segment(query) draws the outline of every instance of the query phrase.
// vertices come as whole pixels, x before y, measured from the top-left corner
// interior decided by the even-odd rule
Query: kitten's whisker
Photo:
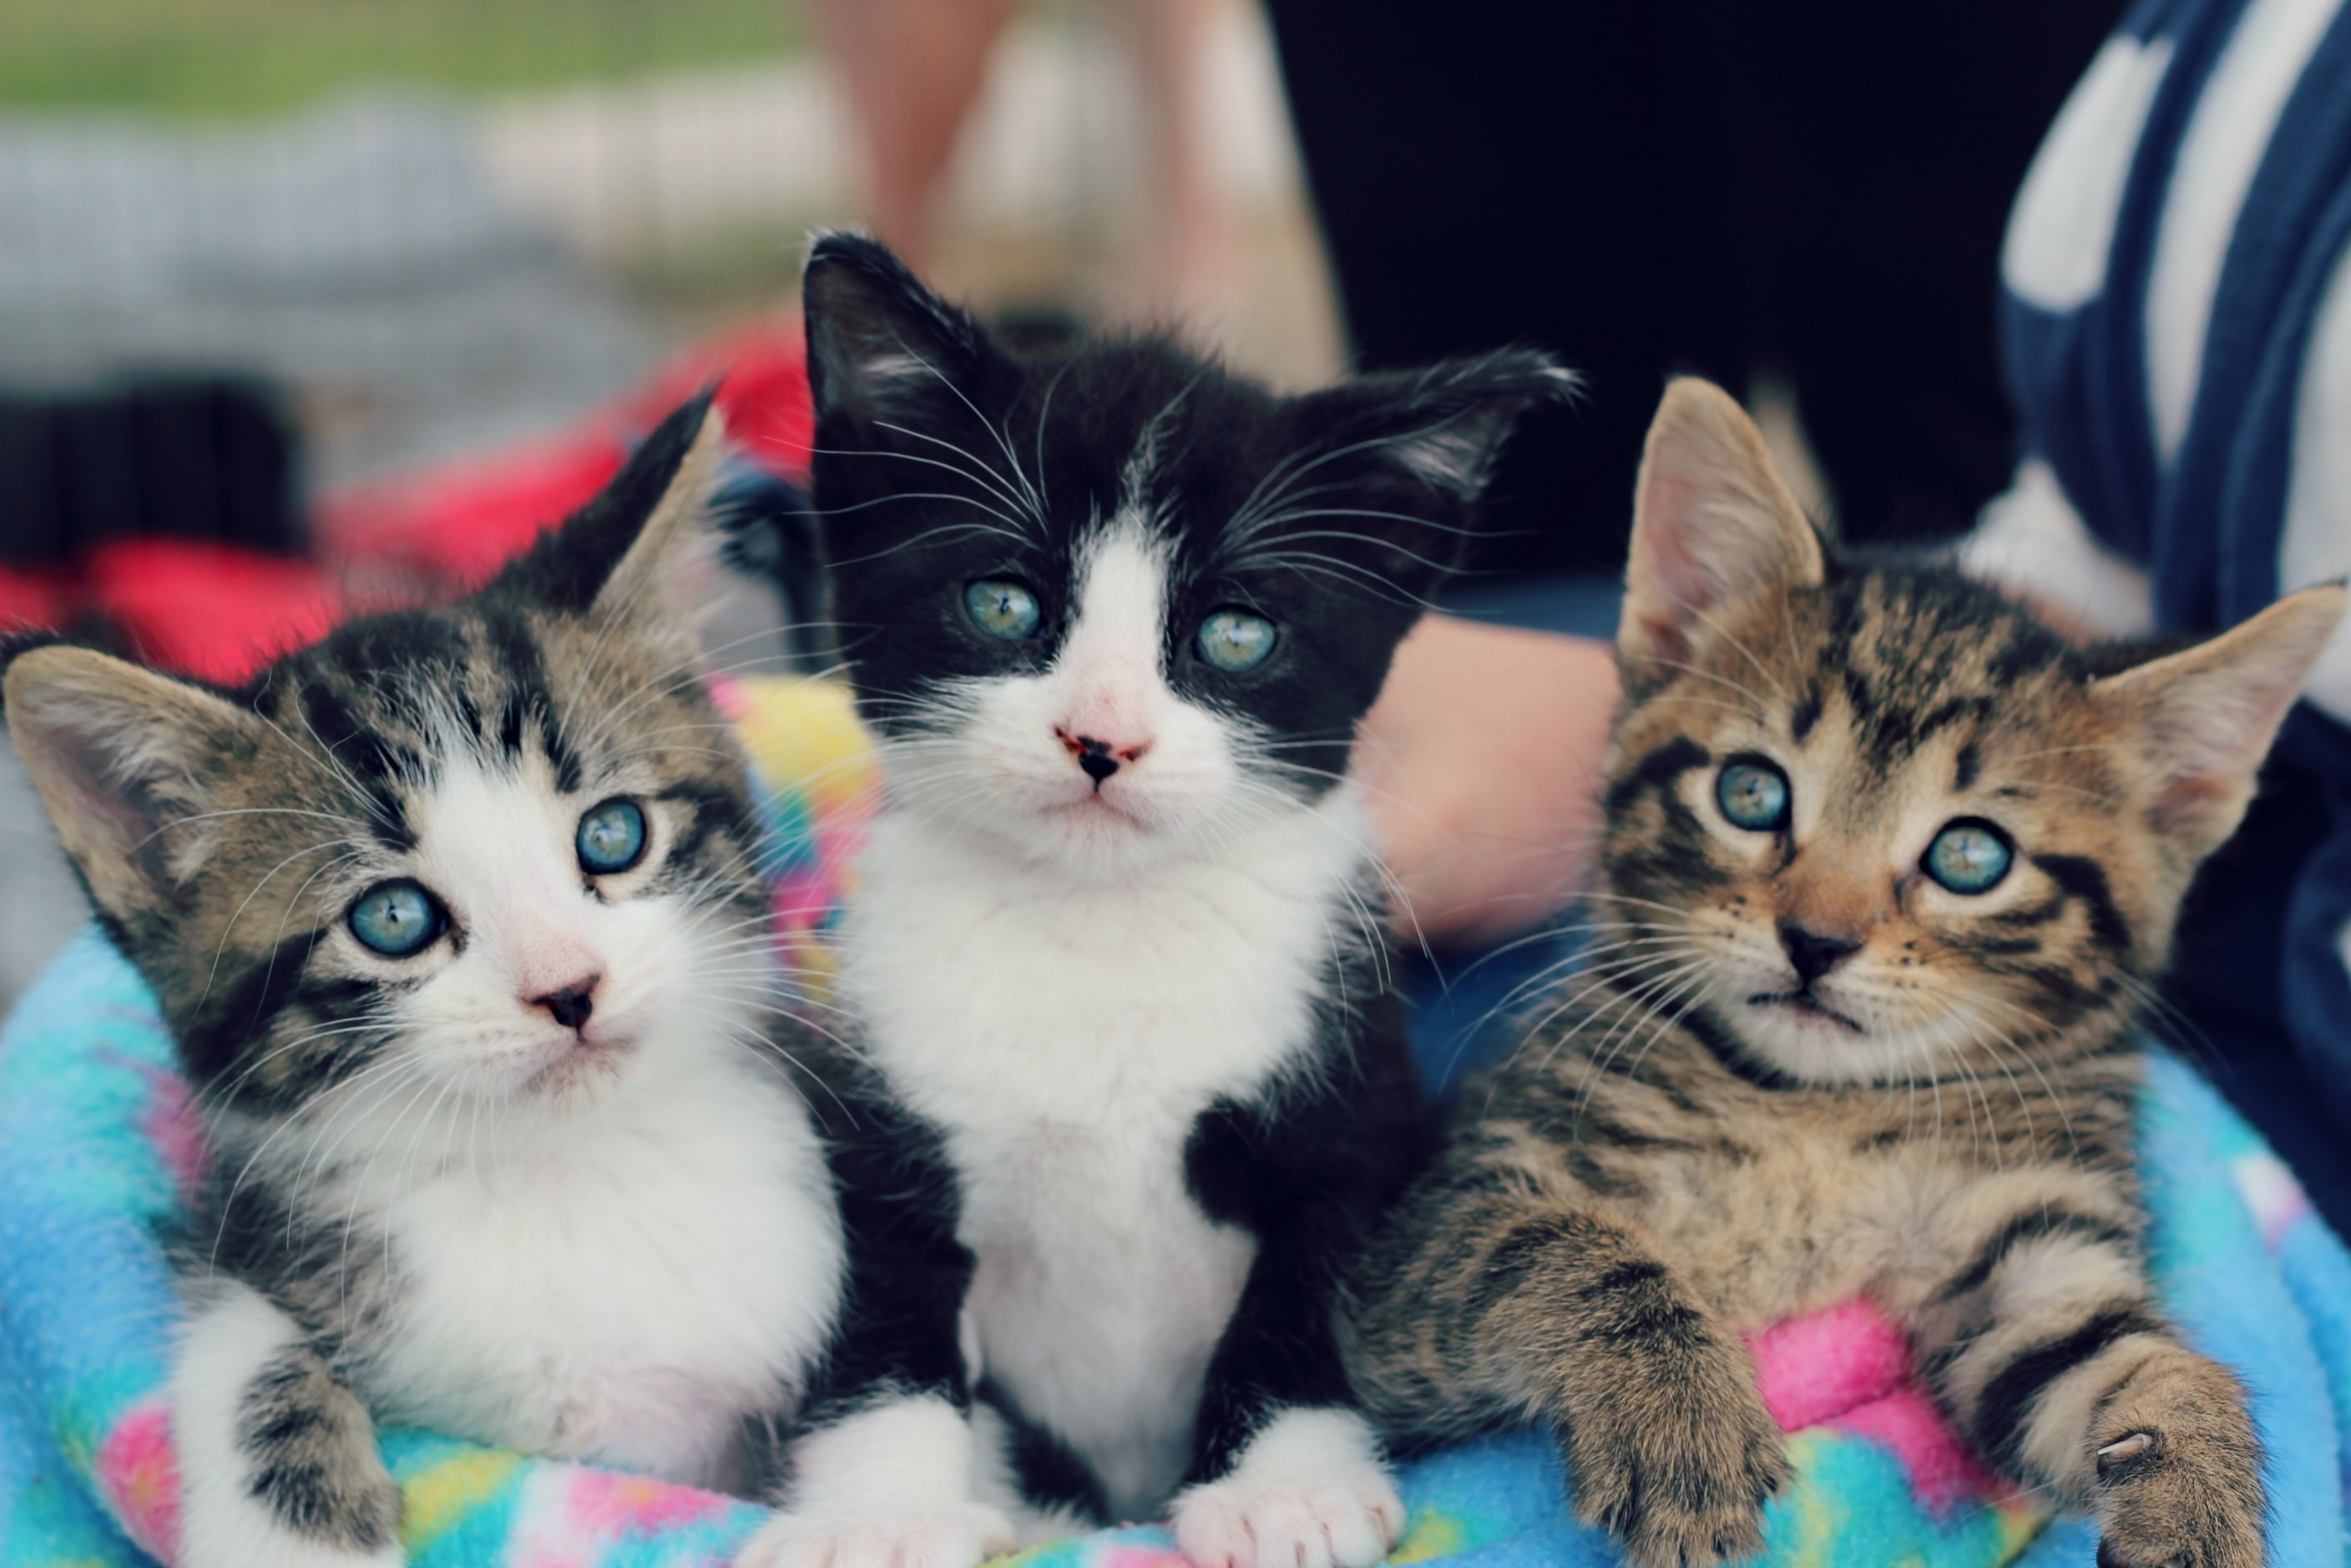
[[[1020,491],[1016,493],[1003,474],[961,445],[931,434],[888,422],[875,421],[876,427],[935,444],[968,461],[973,466],[962,471],[964,476],[1004,502],[1015,514],[1026,511],[1034,516],[1037,497],[1028,488],[1025,476],[1019,476]]]

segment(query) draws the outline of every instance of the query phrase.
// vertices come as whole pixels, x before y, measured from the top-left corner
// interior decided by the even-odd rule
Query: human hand
[[[1400,934],[1447,945],[1488,941],[1534,925],[1571,899],[1586,883],[1599,840],[1598,781],[1618,695],[1613,649],[1602,642],[1431,615],[1401,643],[1383,695],[1366,716],[1355,759],[1387,860],[1402,892],[1394,920]]]

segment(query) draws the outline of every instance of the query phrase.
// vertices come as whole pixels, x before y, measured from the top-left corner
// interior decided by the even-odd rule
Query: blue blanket
[[[176,1212],[198,1152],[166,1038],[142,983],[100,937],[89,933],[71,946],[0,1034],[0,1563],[43,1568],[170,1561],[175,1535],[176,1479],[160,1393],[167,1357],[168,1281],[152,1228]],[[2141,1129],[2155,1221],[2155,1266],[2168,1306],[2199,1345],[2241,1369],[2256,1395],[2276,1501],[2272,1561],[2284,1568],[2346,1562],[2346,1458],[2351,1437],[2351,1257],[2308,1207],[2288,1172],[2193,1071],[2167,1058],[2151,1072]],[[2095,1542],[2080,1522],[2048,1524],[2032,1502],[1990,1483],[1949,1443],[1897,1362],[1875,1354],[1865,1314],[1795,1322],[1758,1357],[1786,1386],[1798,1482],[1771,1507],[1771,1563],[2087,1566]],[[418,1565],[722,1563],[761,1517],[752,1505],[639,1479],[492,1451],[428,1434],[392,1432],[384,1451],[405,1492],[404,1544]],[[1520,1433],[1438,1454],[1405,1466],[1402,1483],[1412,1518],[1395,1562],[1450,1561],[1492,1568],[1581,1568],[1616,1561],[1605,1540],[1567,1521],[1548,1444]],[[1029,1554],[1061,1568],[1152,1568],[1176,1563],[1164,1531],[1134,1528],[1075,1539]],[[1826,1348],[1841,1386],[1792,1385]]]

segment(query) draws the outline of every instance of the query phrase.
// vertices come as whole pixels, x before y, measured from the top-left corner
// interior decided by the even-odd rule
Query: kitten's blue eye
[[[1272,652],[1278,641],[1278,631],[1270,621],[1242,610],[1228,609],[1213,612],[1202,622],[1195,642],[1200,658],[1214,668],[1229,673],[1244,672],[1262,663]]]
[[[1035,634],[1042,619],[1040,603],[1030,589],[1016,581],[987,579],[968,585],[964,601],[973,622],[990,636],[1009,640],[1024,640]]]
[[[1790,785],[1783,772],[1772,764],[1758,761],[1735,761],[1724,767],[1718,779],[1717,800],[1725,818],[1736,827],[1753,831],[1775,831],[1786,828],[1790,815]]]
[[[648,835],[643,810],[633,801],[617,799],[594,807],[580,821],[576,837],[578,859],[583,870],[596,875],[618,873],[634,866],[643,854]]]
[[[1949,891],[1968,895],[1984,894],[2001,883],[2013,863],[2014,852],[2006,836],[1987,822],[1963,819],[1946,825],[1929,845],[1920,863],[1928,875]]]
[[[431,945],[446,927],[446,916],[441,905],[426,890],[414,882],[402,880],[381,883],[364,893],[351,906],[346,918],[352,933],[364,946],[383,956],[398,958],[413,956]]]

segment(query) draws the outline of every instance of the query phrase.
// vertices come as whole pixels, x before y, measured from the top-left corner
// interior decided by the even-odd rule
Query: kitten
[[[2104,1564],[2253,1565],[2262,1561],[2261,1455],[2241,1385],[2166,1324],[2147,1280],[2132,1139],[2141,1019],[2190,876],[2238,823],[2263,753],[2343,609],[2339,588],[2294,594],[2236,630],[2180,651],[2073,650],[1991,593],[1939,567],[1841,558],[1806,523],[1736,403],[1701,382],[1667,392],[1643,466],[1619,649],[1625,695],[1605,769],[1603,923],[1620,935],[1549,1006],[1509,1063],[1465,1095],[1446,1153],[1398,1210],[1362,1273],[1349,1353],[1364,1399],[1394,1433],[1439,1437],[1534,1416],[1556,1430],[1580,1517],[1618,1533],[1638,1564],[1712,1563],[1759,1549],[1761,1509],[1788,1471],[1741,1338],[1785,1317],[1865,1294],[1908,1330],[1921,1369],[1959,1428],[2002,1475],[2096,1517]]]
[[[819,436],[814,481],[839,623],[861,710],[876,734],[886,791],[841,936],[841,996],[872,1072],[844,1128],[840,1178],[856,1265],[826,1424],[799,1448],[788,1511],[742,1561],[816,1568],[833,1559],[956,1568],[1009,1543],[1015,1493],[1070,1525],[1161,1516],[1196,1562],[1216,1568],[1363,1568],[1388,1552],[1402,1519],[1376,1441],[1353,1408],[1329,1322],[1341,1263],[1426,1148],[1422,1111],[1380,956],[1382,903],[1349,751],[1397,643],[1456,554],[1489,462],[1521,406],[1563,391],[1564,375],[1539,355],[1509,353],[1283,400],[1148,337],[1017,359],[870,242],[833,235],[818,244],[804,282]]]
[[[112,938],[153,987],[203,1109],[212,1160],[185,1249],[183,1326],[172,1403],[183,1484],[184,1568],[399,1563],[400,1496],[374,1445],[376,1420],[713,1486],[747,1485],[763,1431],[789,1417],[838,1313],[843,1245],[822,1155],[801,1102],[760,1046],[775,989],[747,768],[702,688],[685,599],[705,542],[697,513],[722,434],[699,402],[670,416],[601,497],[465,602],[354,621],[233,692],[211,690],[72,646],[23,652],[5,674],[8,727]]]

